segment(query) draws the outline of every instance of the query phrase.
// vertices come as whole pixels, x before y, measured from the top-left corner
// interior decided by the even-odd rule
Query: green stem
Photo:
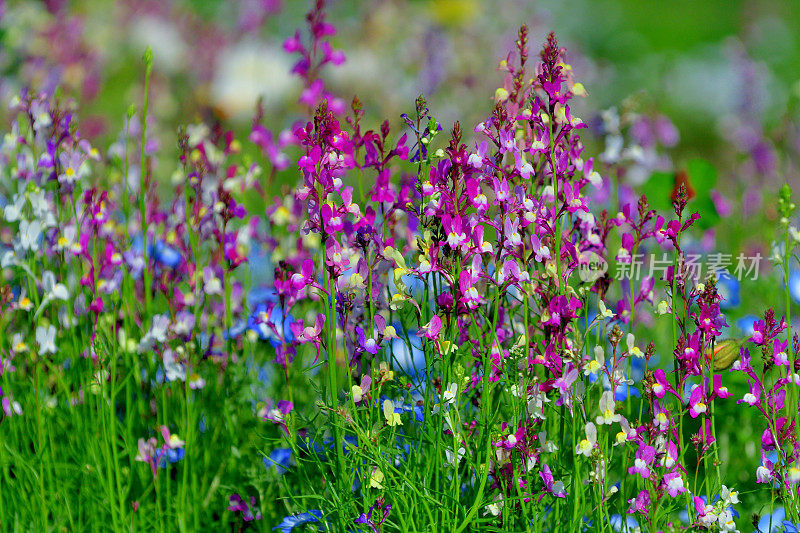
[[[147,168],[145,156],[146,138],[147,117],[149,105],[149,89],[153,60],[153,52],[148,46],[143,56],[145,67],[144,101],[143,105],[141,129],[141,147],[139,180],[140,178],[139,195],[139,208],[143,246],[143,250],[144,268],[142,269],[143,275],[143,287],[145,298],[145,307],[146,315],[150,316],[152,296],[151,291],[151,275],[148,265],[148,231],[146,213],[147,209],[146,202],[146,180]]]

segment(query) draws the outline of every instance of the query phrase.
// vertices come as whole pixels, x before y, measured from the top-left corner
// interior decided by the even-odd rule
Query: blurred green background
[[[579,0],[567,2],[449,0],[331,1],[329,20],[340,30],[334,41],[344,49],[349,61],[323,74],[338,95],[347,101],[357,92],[371,117],[387,117],[396,122],[420,91],[428,96],[435,114],[446,124],[458,119],[472,126],[486,116],[494,89],[502,83],[501,73],[493,73],[499,60],[506,55],[522,22],[530,25],[533,54],[548,32],[553,29],[567,50],[577,78],[585,83],[590,97],[577,108],[583,119],[597,111],[627,101],[642,111],[658,110],[673,119],[682,135],[679,149],[712,157],[727,140],[723,132],[737,117],[771,130],[780,126],[800,77],[800,10],[796,1],[689,1]],[[140,102],[141,52],[146,44],[154,47],[156,80],[154,85],[159,123],[171,127],[191,116],[204,117],[210,113],[242,126],[249,118],[256,94],[265,96],[272,123],[287,126],[300,112],[295,104],[300,87],[287,72],[292,60],[279,47],[302,23],[310,2],[302,0],[127,2],[53,0],[48,2],[9,2],[4,6],[2,20],[2,90],[6,98],[24,84],[50,89],[57,78],[95,119],[92,133],[115,136],[120,125],[107,123],[108,117],[123,116],[130,102]]]

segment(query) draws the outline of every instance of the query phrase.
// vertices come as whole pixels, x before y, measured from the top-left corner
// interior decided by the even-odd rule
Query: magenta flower
[[[708,407],[701,387],[695,386],[692,390],[689,398],[690,412],[691,417],[694,418],[706,412]]]
[[[631,504],[627,512],[629,514],[633,514],[637,512],[646,516],[648,514],[648,510],[650,503],[650,496],[649,491],[645,490],[641,490],[636,497],[627,501]]]
[[[379,346],[375,339],[371,338],[367,338],[363,329],[359,326],[357,326],[356,331],[359,341],[359,345],[361,349],[373,355],[377,354]]]
[[[637,451],[635,457],[634,465],[628,468],[628,473],[632,475],[637,473],[644,478],[648,478],[651,472],[650,467],[655,457],[655,448],[649,445],[641,445]]]
[[[713,387],[712,402],[715,396],[724,399],[730,396],[730,393],[727,388],[728,387],[722,386],[721,381],[722,376],[718,374],[715,374],[712,379]]]
[[[540,502],[545,492],[559,498],[565,498],[567,495],[563,482],[554,480],[551,470],[547,464],[542,464],[542,470],[538,473],[542,479],[544,492],[539,498]]]
[[[672,497],[677,497],[678,495],[687,491],[684,485],[682,476],[680,472],[676,470],[675,471],[665,474],[663,478],[663,483],[668,493]]]
[[[757,405],[761,402],[761,398],[762,386],[759,380],[755,379],[749,379],[750,391],[744,395],[742,399],[737,401],[737,404],[746,403],[751,406]]]
[[[442,323],[440,318],[435,314],[428,323],[420,328],[420,336],[433,340],[436,340],[439,336],[440,332],[442,328]]]
[[[322,343],[320,337],[326,318],[324,314],[318,313],[313,327],[309,326],[303,328],[303,322],[300,320],[290,323],[290,328],[298,343],[302,344],[310,342],[313,343],[316,349],[316,355],[315,362],[319,359]]]
[[[480,303],[480,296],[473,284],[474,284],[473,278],[468,271],[464,270],[459,274],[459,287],[461,294],[459,301],[471,309],[475,309]]]
[[[655,396],[660,399],[664,398],[665,394],[669,392],[677,396],[674,390],[667,380],[664,370],[658,369],[652,374],[655,380],[652,386],[652,390]]]
[[[267,405],[264,410],[265,411],[263,418],[281,426],[284,432],[288,433],[288,429],[285,422],[286,417],[293,409],[293,403],[286,400],[280,400],[274,408],[273,405],[272,400],[268,400]]]
[[[242,514],[242,518],[247,522],[255,520],[261,520],[262,516],[260,511],[256,506],[256,501],[255,497],[250,497],[250,506],[236,493],[229,497],[229,503],[228,510],[234,512],[239,512]]]

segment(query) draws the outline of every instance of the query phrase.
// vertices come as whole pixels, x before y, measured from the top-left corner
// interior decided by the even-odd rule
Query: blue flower
[[[310,438],[305,439],[299,439],[298,446],[302,451],[317,454],[321,459],[325,459],[325,448],[316,441]]]
[[[179,251],[167,245],[161,241],[157,241],[151,249],[153,258],[159,263],[170,268],[175,268],[180,265],[182,261],[182,257]]]
[[[259,286],[261,287],[256,287],[250,290],[248,294],[247,300],[250,305],[255,306],[259,304],[274,302],[278,302],[278,297],[276,289],[274,287],[266,286]]]
[[[148,255],[157,263],[170,268],[175,268],[181,264],[183,260],[182,256],[178,250],[166,244],[162,241],[156,241],[154,245],[152,241],[148,243]],[[137,255],[141,255],[143,248],[143,241],[140,234],[133,239],[131,246],[131,250]]]
[[[785,520],[782,524],[783,524],[784,530],[787,533],[797,533],[800,531],[799,527],[800,527],[797,523],[793,523],[789,520]]]
[[[752,335],[754,331],[754,325],[759,319],[759,317],[752,315],[746,315],[736,321],[736,326],[741,330],[743,335],[748,337]]]
[[[269,457],[264,457],[263,460],[266,469],[275,468],[278,474],[282,475],[286,472],[290,465],[292,453],[291,448],[277,448],[270,453]]]
[[[638,382],[644,379],[646,362],[644,358],[634,357],[631,360],[631,368],[630,377],[634,382]],[[651,365],[658,361],[651,360]]]
[[[311,511],[285,517],[279,525],[273,528],[275,530],[280,529],[281,533],[286,533],[291,532],[294,528],[308,523],[319,522],[322,516],[321,510],[312,510]]]
[[[758,532],[763,533],[767,533],[780,532],[785,524],[783,523],[786,516],[784,507],[776,507],[771,515],[768,513],[762,516],[758,524]]]
[[[247,321],[247,328],[256,332],[261,340],[269,340],[274,347],[280,346],[281,341],[270,326],[270,324],[278,327],[283,323],[283,336],[287,344],[294,340],[294,335],[289,326],[295,321],[292,315],[288,314],[284,317],[281,307],[277,305],[273,307],[268,319],[269,324],[262,321],[261,315],[265,313],[268,308],[267,304],[258,304]]]
[[[168,463],[176,463],[185,457],[185,450],[182,448],[178,448],[172,449],[168,448],[165,452],[163,449],[156,450],[154,458],[158,468],[166,468]]]
[[[406,375],[415,378],[423,378],[426,365],[426,360],[422,345],[422,341],[413,331],[408,335],[409,339],[410,349],[403,338],[405,334],[395,326],[400,338],[392,340],[391,348],[392,356]]]
[[[343,438],[342,448],[343,450],[343,454],[346,455],[350,452],[350,448],[354,447],[358,447],[358,440],[355,436],[351,435],[345,435]],[[332,437],[328,437],[323,441],[326,446],[331,450],[335,450],[335,441]]]
[[[791,297],[795,303],[800,303],[800,270],[794,270],[790,272],[788,285],[789,291]]]
[[[737,308],[741,303],[740,294],[740,285],[738,280],[726,272],[718,272],[717,287],[718,292],[724,299],[718,304],[722,310]]]
[[[237,338],[248,329],[246,321],[240,321],[235,324],[228,330],[223,333],[223,338],[227,340],[229,338]]]
[[[621,531],[634,531],[638,526],[638,522],[634,518],[630,517],[625,517],[624,522],[622,516],[618,514],[613,514],[609,519],[609,523],[614,530],[618,532]]]
[[[640,394],[637,388],[633,386],[630,386],[624,383],[622,383],[616,387],[614,394],[615,401],[623,401],[627,399],[629,395],[633,397],[640,397]]]
[[[274,306],[264,322],[264,315],[269,307],[268,303],[258,303],[246,321],[241,321],[232,326],[228,331],[225,331],[223,335],[225,339],[232,338],[236,338],[243,334],[248,329],[254,331],[261,340],[268,341],[275,347],[281,346],[280,338],[276,335],[271,326],[278,328],[283,324],[283,337],[288,345],[294,340],[294,334],[291,329],[290,325],[296,321],[290,312],[284,318],[282,308],[278,305]],[[271,301],[267,291],[256,295],[262,297],[267,301]]]

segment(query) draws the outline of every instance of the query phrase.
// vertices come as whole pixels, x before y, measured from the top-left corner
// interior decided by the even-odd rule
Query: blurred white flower
[[[291,92],[296,90],[298,82],[290,73],[291,64],[283,51],[253,39],[244,39],[221,53],[217,60],[216,75],[211,87],[211,97],[216,105],[233,118],[241,118],[252,113],[259,97],[263,97],[263,104],[267,107],[279,106]]]
[[[56,332],[56,328],[51,325],[47,326],[38,326],[36,330],[36,340],[39,345],[39,351],[40,355],[56,352],[55,338]]]

